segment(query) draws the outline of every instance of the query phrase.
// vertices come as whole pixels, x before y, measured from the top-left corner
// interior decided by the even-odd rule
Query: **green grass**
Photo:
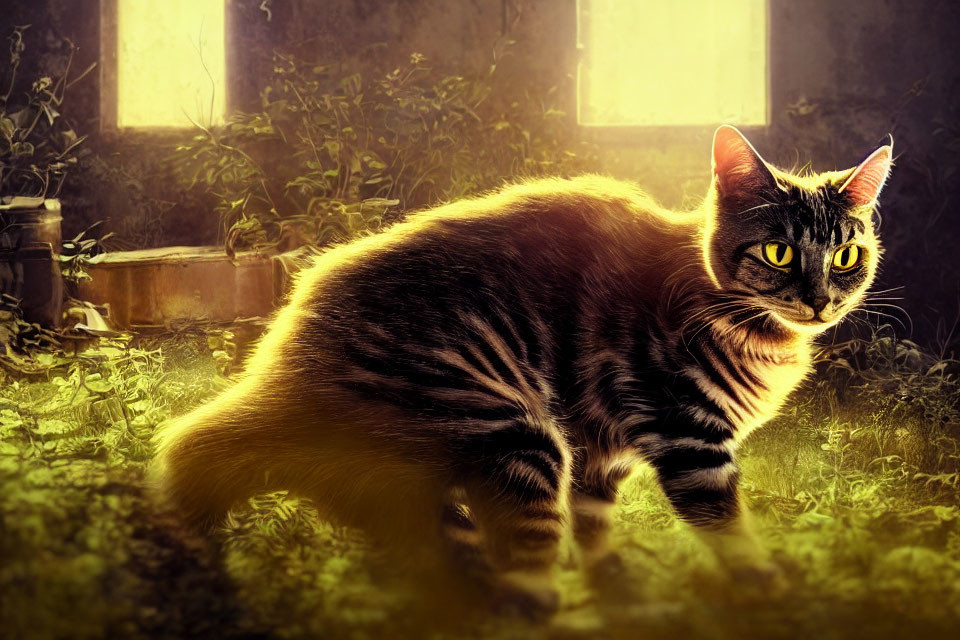
[[[420,602],[403,580],[386,576],[360,534],[321,522],[308,504],[281,494],[261,495],[233,514],[214,544],[191,537],[169,516],[154,510],[140,487],[152,450],[150,438],[158,423],[210,398],[222,385],[235,351],[230,334],[105,342],[75,357],[57,356],[49,348],[25,359],[5,359],[7,373],[0,386],[0,636],[14,638],[184,637],[462,638],[563,637],[660,638],[816,637],[820,638],[951,637],[960,623],[960,403],[956,361],[934,359],[910,343],[883,336],[833,347],[820,359],[817,377],[796,393],[782,416],[749,438],[743,454],[745,489],[762,537],[789,580],[786,593],[773,594],[729,580],[672,514],[646,468],[625,484],[614,537],[636,586],[629,597],[600,602],[585,586],[569,549],[561,569],[564,609],[553,624],[539,626]]]

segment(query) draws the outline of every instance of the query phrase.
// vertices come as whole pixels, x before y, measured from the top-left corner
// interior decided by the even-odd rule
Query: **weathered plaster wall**
[[[883,201],[883,235],[888,250],[880,287],[906,286],[903,293],[920,339],[937,340],[937,322],[950,324],[958,312],[960,222],[955,218],[960,166],[960,37],[960,4],[946,0],[770,0],[772,125],[748,132],[758,149],[772,162],[786,167],[811,162],[814,170],[853,166],[892,132],[898,161]],[[554,81],[572,116],[575,63],[575,0],[268,0],[231,0],[234,82],[232,100],[238,106],[256,105],[260,79],[271,70],[273,48],[294,50],[324,62],[363,52],[402,59],[414,50],[457,68],[487,66],[506,27],[517,44],[509,57],[500,61],[520,81],[531,74]],[[159,191],[168,211],[156,211],[155,236],[167,242],[206,242],[215,234],[215,225],[178,194],[170,192],[152,147],[140,140],[109,144],[95,136],[89,146],[105,160],[97,171],[87,171],[73,188],[74,227],[107,214],[122,231],[130,204]],[[670,206],[693,205],[707,188],[711,129],[675,131],[631,131],[596,137],[606,159],[598,169],[637,180]],[[0,15],[0,31],[14,24],[33,23],[28,45],[43,51],[57,34],[71,37],[81,46],[78,67],[98,54],[98,0],[7,0]],[[97,82],[77,86],[70,110],[81,128],[96,131]],[[45,52],[40,65],[56,65],[57,56]],[[125,177],[110,160],[121,158]],[[378,41],[387,45],[369,50]]]
[[[913,319],[917,335],[925,340],[937,341],[937,323],[945,323],[947,330],[960,312],[960,259],[956,250],[960,237],[960,219],[956,214],[960,186],[956,179],[960,165],[960,102],[960,68],[956,63],[959,51],[960,3],[938,0],[860,0],[852,3],[817,0],[794,2],[779,0],[773,3],[773,88],[775,121],[761,147],[779,150],[772,158],[786,164],[810,159],[815,169],[852,166],[875,147],[889,131],[895,137],[896,166],[882,200],[882,236],[887,250],[879,288],[903,286],[903,302]]]

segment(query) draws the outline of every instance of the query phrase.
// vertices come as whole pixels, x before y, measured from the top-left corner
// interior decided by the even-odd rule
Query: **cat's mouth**
[[[798,317],[796,314],[786,314],[776,311],[770,313],[774,319],[778,321],[780,325],[796,333],[803,334],[816,334],[825,330],[834,324],[836,320],[825,320],[819,317],[809,318]]]
[[[790,325],[798,325],[808,329],[833,324],[840,315],[839,310],[830,305],[826,308],[816,311],[811,306],[804,304],[780,304],[776,302],[764,301],[764,306],[770,311],[771,315],[783,324]]]
[[[839,309],[824,309],[818,312],[808,305],[770,305],[771,315],[782,324],[795,330],[806,332],[823,330],[836,323],[843,315]]]
[[[780,318],[790,321],[790,322],[806,326],[816,326],[828,323],[830,321],[817,317],[810,319],[795,317],[790,317],[788,316]]]

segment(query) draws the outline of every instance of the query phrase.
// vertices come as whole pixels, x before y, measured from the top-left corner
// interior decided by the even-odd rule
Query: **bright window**
[[[579,40],[582,55],[578,72],[578,122],[583,125],[653,126],[734,124],[762,125],[767,123],[767,0],[580,0],[578,4]]]
[[[117,0],[117,126],[122,127],[190,127],[192,120],[206,126],[223,122],[225,113],[225,0]]]

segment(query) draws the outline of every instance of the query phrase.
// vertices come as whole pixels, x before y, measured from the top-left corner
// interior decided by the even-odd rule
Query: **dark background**
[[[960,313],[960,223],[956,218],[960,137],[960,3],[948,0],[770,0],[771,125],[747,131],[758,150],[772,163],[788,167],[810,163],[815,171],[851,167],[893,133],[897,163],[881,201],[886,257],[877,290],[896,287],[906,314],[895,311],[915,339],[939,351],[957,340],[950,332]],[[236,109],[255,108],[275,49],[333,61],[378,41],[386,44],[381,54],[403,60],[414,50],[451,69],[477,69],[489,64],[495,45],[507,38],[517,41],[501,64],[517,83],[531,77],[554,84],[570,118],[574,118],[575,0],[231,0],[228,4],[228,69],[232,69],[229,102]],[[171,142],[146,135],[101,134],[99,130],[99,80],[95,74],[71,90],[64,113],[81,133],[91,133],[84,165],[71,177],[63,195],[66,236],[103,217],[129,246],[215,243],[218,223],[199,202],[175,191],[159,160],[158,144]],[[590,134],[601,152],[596,170],[636,180],[667,206],[694,206],[707,188],[712,128],[627,130],[610,135]],[[0,32],[9,33],[14,25],[29,24],[24,76],[36,76],[58,70],[65,58],[58,38],[67,37],[80,47],[74,65],[80,70],[99,58],[100,7],[98,0],[6,0],[0,13]]]

